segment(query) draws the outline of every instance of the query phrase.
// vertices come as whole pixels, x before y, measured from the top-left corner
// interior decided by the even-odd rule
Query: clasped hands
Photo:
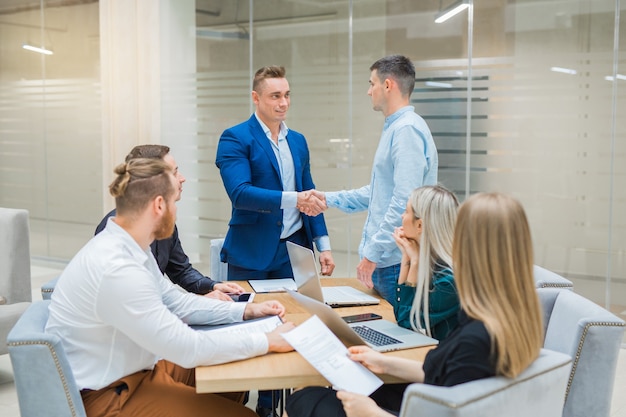
[[[297,193],[297,203],[296,207],[304,214],[310,216],[316,216],[323,212],[323,211],[327,209],[326,199],[324,193],[314,189],[300,192]]]

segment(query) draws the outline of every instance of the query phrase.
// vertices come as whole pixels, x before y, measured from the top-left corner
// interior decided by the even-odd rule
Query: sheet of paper
[[[285,339],[321,374],[339,390],[344,390],[368,396],[383,384],[382,380],[362,365],[349,359],[347,349],[343,344],[316,315],[314,315],[291,331],[282,334]]]
[[[194,326],[196,329],[205,331],[247,334],[255,332],[261,332],[265,333],[270,332],[283,323],[279,316],[270,316],[261,318],[231,324],[214,326]]]
[[[296,291],[297,287],[295,281],[291,278],[283,278],[281,279],[274,279],[252,280],[248,280],[248,282],[256,293],[285,292],[285,288]]]

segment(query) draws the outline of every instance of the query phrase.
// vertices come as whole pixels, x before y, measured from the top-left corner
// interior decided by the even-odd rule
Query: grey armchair
[[[32,300],[31,285],[29,236],[28,211],[21,209],[0,208],[0,354],[6,354],[8,350],[5,341],[10,330],[28,306]]]
[[[535,284],[536,288],[559,288],[564,289],[573,290],[573,283],[569,280],[555,273],[537,265],[534,265],[534,276]]]
[[[45,283],[41,286],[41,295],[43,300],[50,300],[55,287],[57,282],[59,278],[59,276],[58,276]]]
[[[24,313],[11,331],[7,339],[10,358],[12,364],[21,417],[39,417],[43,416],[66,417],[87,417],[80,394],[60,340],[57,336],[48,334],[44,332],[49,313],[48,308],[50,301],[44,300],[32,303]]]
[[[411,384],[404,395],[400,416],[405,417],[421,416],[454,417],[519,417],[560,417],[563,409],[564,395],[571,366],[571,357],[561,353],[543,349],[539,357],[524,371],[517,378],[493,377],[470,382],[450,387],[442,387],[423,384]]]
[[[566,391],[563,417],[609,417],[617,362],[624,331],[625,322],[603,308],[582,296],[571,291],[565,291],[552,288],[539,288],[538,292],[544,312],[544,324],[546,329],[544,347],[567,354],[573,358],[572,368]]]
[[[224,242],[224,238],[216,238],[210,240],[210,274],[211,278],[217,281],[224,281],[228,280],[228,267],[227,263],[222,262],[220,253]]]

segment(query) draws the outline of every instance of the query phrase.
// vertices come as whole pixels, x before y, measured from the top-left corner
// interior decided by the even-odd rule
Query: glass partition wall
[[[101,215],[102,206],[101,189],[102,178],[100,157],[101,137],[101,114],[99,68],[99,26],[97,1],[34,1],[0,0],[0,207],[28,208],[30,214],[31,250],[33,257],[66,262],[94,231],[94,223]]]
[[[430,125],[440,154],[439,182],[454,190],[462,200],[474,192],[498,190],[512,194],[524,203],[532,226],[536,263],[574,280],[575,290],[626,317],[626,157],[624,105],[626,31],[619,17],[624,4],[618,0],[480,0],[446,22],[436,23],[434,18],[457,3],[453,0],[158,0],[151,5],[159,17],[160,42],[134,47],[129,57],[142,56],[145,48],[159,51],[160,101],[160,134],[140,141],[169,144],[187,180],[179,207],[178,223],[183,244],[197,267],[208,272],[210,238],[225,236],[231,208],[214,163],[218,139],[223,130],[248,118],[253,111],[250,95],[252,74],[259,67],[272,64],[285,65],[293,97],[286,125],[306,135],[311,152],[311,167],[318,190],[357,188],[369,182],[370,168],[383,123],[383,115],[372,110],[368,92],[369,65],[384,55],[399,53],[413,58],[417,72],[412,104]],[[99,123],[113,123],[100,106],[99,42],[98,21],[121,19],[100,2],[36,2],[26,11],[23,2],[0,0],[0,159],[0,205],[30,209],[34,257],[67,259],[89,238],[96,223],[111,206],[103,191],[108,171],[99,149],[116,146],[99,131]],[[345,215],[331,208],[326,216],[337,265],[335,276],[355,276],[357,250],[365,214]],[[53,46],[55,55],[43,56],[20,48],[26,41]]]
[[[219,2],[197,0],[196,6],[198,77],[203,77],[206,95],[216,97],[213,101],[201,100],[198,116],[207,129],[199,129],[199,148],[205,161],[199,196],[210,209],[198,213],[200,241],[225,234],[230,207],[214,164],[215,146],[222,130],[246,119],[252,111],[249,93],[252,73],[262,65],[277,64],[286,66],[293,97],[287,125],[306,134],[312,153],[312,167],[317,189],[330,190],[358,187],[368,183],[371,164],[383,122],[382,115],[373,111],[366,93],[370,65],[385,54],[400,53],[412,57],[418,71],[412,103],[430,125],[440,153],[440,182],[455,191],[461,199],[480,191],[501,191],[514,194],[528,210],[536,248],[536,263],[573,279],[577,290],[619,314],[626,314],[625,215],[623,122],[619,118],[622,76],[619,72],[621,58],[618,2],[612,0],[544,1],[481,1],[443,23],[435,23],[435,17],[454,5],[455,1],[344,1],[320,2],[289,0]],[[346,215],[331,209],[326,216],[340,275],[353,277],[364,214]],[[208,253],[207,244],[201,245],[201,253]]]

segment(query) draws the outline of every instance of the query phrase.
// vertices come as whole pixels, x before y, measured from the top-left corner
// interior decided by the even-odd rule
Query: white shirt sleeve
[[[164,276],[156,277],[138,264],[122,264],[112,267],[104,273],[95,307],[95,312],[103,322],[108,323],[132,342],[162,358],[187,368],[227,362],[265,354],[269,348],[266,335],[262,333],[242,335],[224,335],[214,336],[209,332],[197,331],[190,328],[187,324],[215,324],[242,321],[245,304],[224,302],[179,291]]]

